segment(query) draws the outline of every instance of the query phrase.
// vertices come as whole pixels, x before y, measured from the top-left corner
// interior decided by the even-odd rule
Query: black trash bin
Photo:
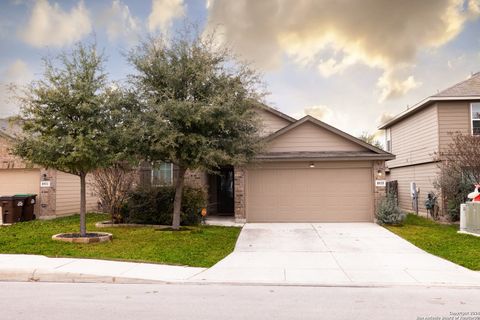
[[[34,206],[36,202],[36,194],[17,194],[13,196],[15,197],[14,198],[25,201],[23,203],[22,217],[21,221],[30,221],[35,219],[34,208]]]
[[[2,219],[3,223],[9,223],[9,224],[18,222],[22,220],[22,214],[24,201],[17,199],[13,196],[2,196],[0,199],[0,205],[2,208]]]

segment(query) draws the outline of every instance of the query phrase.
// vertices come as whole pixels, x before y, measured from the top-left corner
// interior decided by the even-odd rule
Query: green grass
[[[462,234],[458,234],[458,225],[451,225],[441,224],[425,218],[410,214],[406,219],[403,226],[387,226],[386,228],[424,250],[430,253],[446,259],[470,269],[475,270],[480,270],[480,237]]]
[[[71,232],[78,232],[79,224],[79,215],[49,220],[39,220],[21,223],[6,227],[0,227],[0,253],[7,254],[37,254],[52,257],[75,257],[158,263],[204,267],[210,267],[230,253],[233,249],[241,228],[209,226],[188,227],[192,230],[179,232],[169,231],[156,231],[152,228],[147,227],[135,228],[131,227],[95,228],[94,223],[108,219],[106,215],[92,213],[87,215],[87,230],[108,232],[113,234],[113,241],[109,243],[81,244],[66,243],[51,240],[51,236],[58,233]]]

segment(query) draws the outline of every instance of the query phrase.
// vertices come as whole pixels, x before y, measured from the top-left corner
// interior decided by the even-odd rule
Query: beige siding
[[[277,137],[268,144],[267,149],[270,152],[288,152],[311,151],[366,151],[366,149],[361,146],[342,137],[336,134],[315,125],[309,122],[305,122],[297,127]]]
[[[387,162],[387,166],[390,168],[428,162],[433,160],[434,153],[438,151],[439,139],[438,120],[437,105],[434,104],[426,108],[396,124],[391,127],[392,153],[396,155],[396,159]]]
[[[58,171],[57,175],[56,186],[56,214],[59,215],[78,213],[80,208],[80,180],[78,176],[73,175]],[[90,179],[87,175],[87,211],[93,211],[97,210],[97,204],[98,200],[89,184]]]
[[[426,164],[405,167],[390,169],[390,173],[386,176],[389,181],[398,180],[398,187],[399,205],[403,210],[412,211],[412,203],[410,193],[410,183],[415,182],[420,189],[419,206],[419,211],[426,213],[425,204],[427,194],[432,191],[438,194],[440,193],[435,188],[433,184],[438,174],[439,170],[436,163],[430,163]]]
[[[247,169],[246,218],[248,222],[346,222],[373,221],[373,179],[371,162],[346,162],[324,163],[318,165],[314,168],[309,168],[307,162],[300,163],[264,163]]]
[[[470,113],[470,102],[460,101],[446,101],[442,102],[438,102],[439,135],[440,149],[447,148],[451,141],[452,134],[458,132],[465,134],[469,134],[471,132]]]
[[[286,126],[287,126],[292,123],[291,122],[272,113],[262,109],[258,109],[258,113],[262,119],[263,127],[263,134],[266,135],[270,134],[279,130]]]

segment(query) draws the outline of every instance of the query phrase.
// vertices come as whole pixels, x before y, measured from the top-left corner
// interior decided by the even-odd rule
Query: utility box
[[[480,237],[480,202],[468,202],[461,205],[460,216],[460,228],[459,233],[463,233],[475,235]]]

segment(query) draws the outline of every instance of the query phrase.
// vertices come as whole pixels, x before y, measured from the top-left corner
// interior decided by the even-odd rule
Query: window
[[[392,151],[391,140],[391,129],[389,128],[388,127],[385,131],[385,143],[387,153]]]
[[[471,114],[472,134],[475,135],[480,135],[480,103],[472,103],[471,106]]]
[[[152,185],[155,186],[171,185],[173,182],[173,165],[170,163],[160,162],[155,164],[154,163],[152,170]]]

